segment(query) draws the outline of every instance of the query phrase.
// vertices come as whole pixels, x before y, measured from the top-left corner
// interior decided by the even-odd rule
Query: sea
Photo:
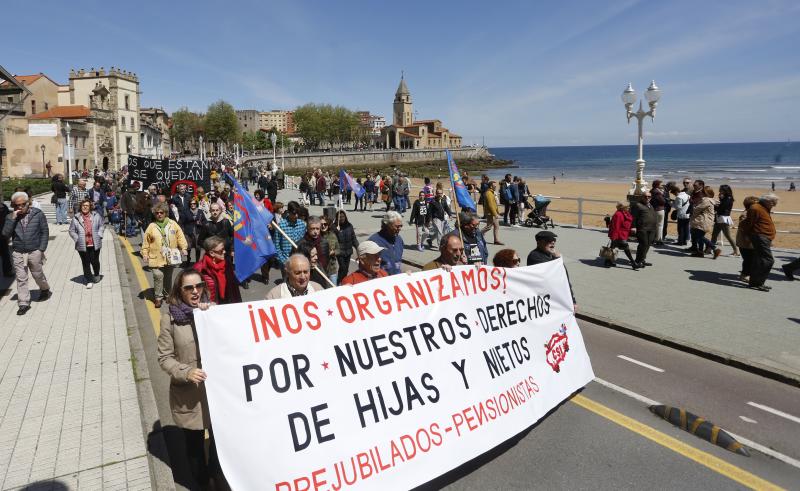
[[[800,142],[782,142],[681,144],[644,144],[645,173],[645,180],[661,179],[665,181],[680,181],[686,176],[716,184],[727,183],[750,186],[769,187],[773,181],[777,190],[787,190],[791,181],[800,184]],[[580,180],[618,182],[630,182],[634,181],[637,150],[635,145],[608,146],[522,147],[489,148],[494,157],[514,161],[515,168],[493,170],[489,177],[498,178],[507,173],[534,180],[551,179]]]

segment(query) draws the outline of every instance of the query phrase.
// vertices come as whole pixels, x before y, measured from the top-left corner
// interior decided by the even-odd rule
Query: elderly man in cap
[[[537,243],[537,248],[530,252],[527,258],[527,266],[534,265],[554,260],[561,257],[560,253],[556,251],[555,246],[557,235],[550,231],[541,231],[535,235]],[[576,311],[576,300],[567,272],[567,277],[573,302],[573,306]]]
[[[748,234],[752,243],[754,252],[751,262],[751,271],[748,288],[768,292],[771,288],[765,284],[774,263],[771,247],[776,235],[776,228],[772,219],[771,211],[778,203],[778,197],[773,194],[767,194],[760,197],[758,203],[753,204],[747,211],[747,217],[744,231]]]
[[[29,271],[40,290],[38,301],[45,301],[52,295],[46,278],[43,271],[44,260],[49,238],[49,230],[46,218],[42,210],[30,207],[30,198],[27,193],[21,191],[13,193],[11,200],[13,211],[7,216],[2,231],[2,237],[6,240],[10,238],[12,242],[12,259],[16,276],[18,295],[18,308],[17,315],[24,315],[30,308],[31,297],[28,285],[28,275]]]
[[[358,269],[352,273],[344,277],[341,282],[342,285],[354,285],[377,278],[382,278],[388,276],[387,272],[381,269],[381,253],[386,249],[369,240],[360,243],[357,248],[358,262]]]
[[[464,255],[464,247],[461,239],[457,233],[451,233],[442,238],[439,249],[440,253],[439,257],[424,265],[422,270],[427,271],[442,268],[449,271],[454,266],[468,264]]]
[[[289,256],[285,264],[286,272],[286,281],[275,287],[269,291],[265,298],[268,300],[275,299],[286,299],[305,295],[324,290],[323,286],[316,282],[310,281],[311,273],[311,268],[310,261],[303,254],[295,253]]]

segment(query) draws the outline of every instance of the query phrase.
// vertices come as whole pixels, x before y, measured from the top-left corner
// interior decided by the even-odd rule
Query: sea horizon
[[[688,176],[707,180],[711,182],[741,184],[762,187],[775,182],[777,188],[786,188],[790,182],[800,181],[800,143],[780,142],[657,144],[644,145],[645,170],[644,177],[648,182],[657,179],[678,181]],[[627,182],[632,180],[635,173],[636,145],[583,145],[577,146],[516,147],[489,147],[489,151],[497,158],[512,161],[515,166],[504,169],[495,169],[489,174],[493,177],[499,177],[508,172],[528,179],[544,179],[595,180],[610,182]]]

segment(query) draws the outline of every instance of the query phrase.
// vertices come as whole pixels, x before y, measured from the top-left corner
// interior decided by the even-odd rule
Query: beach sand
[[[614,201],[614,203],[597,203],[585,201],[583,205],[583,213],[596,213],[602,216],[583,216],[584,227],[605,228],[603,216],[614,214],[616,201],[624,201],[630,187],[629,183],[592,182],[584,181],[558,181],[554,185],[551,180],[544,181],[526,180],[532,194],[541,194],[552,197],[595,199]],[[577,225],[577,214],[564,212],[577,212],[578,204],[576,200],[553,198],[547,213],[553,218],[556,224]],[[779,212],[800,212],[800,192],[790,192],[778,189],[775,193],[779,198],[778,206],[773,210]],[[777,230],[800,232],[800,216],[775,215],[773,217]],[[749,195],[758,196],[770,192],[768,188],[742,188],[732,187],[735,198],[735,209],[743,209],[742,200]],[[800,249],[800,234],[778,233],[773,247]],[[675,221],[670,221],[668,232],[673,238],[677,235]],[[419,189],[422,185],[421,179],[412,179],[412,188]],[[741,212],[734,211],[732,215],[735,223]],[[449,189],[449,181],[443,180],[444,187]],[[726,244],[724,253],[730,253],[730,247]],[[719,186],[709,183],[716,190]],[[504,207],[500,206],[501,213]]]

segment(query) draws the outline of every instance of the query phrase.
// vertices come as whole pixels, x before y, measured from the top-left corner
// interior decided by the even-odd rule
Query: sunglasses
[[[225,250],[225,248],[221,248],[223,249],[219,249],[211,250],[210,252],[217,254],[224,254]]]
[[[200,282],[198,283],[193,285],[189,284],[190,285],[184,285],[181,287],[184,292],[190,292],[196,290],[200,290],[204,289],[206,285],[205,282]]]
[[[321,222],[321,227],[323,227],[324,228],[329,226],[329,224],[323,222],[322,224]]]

